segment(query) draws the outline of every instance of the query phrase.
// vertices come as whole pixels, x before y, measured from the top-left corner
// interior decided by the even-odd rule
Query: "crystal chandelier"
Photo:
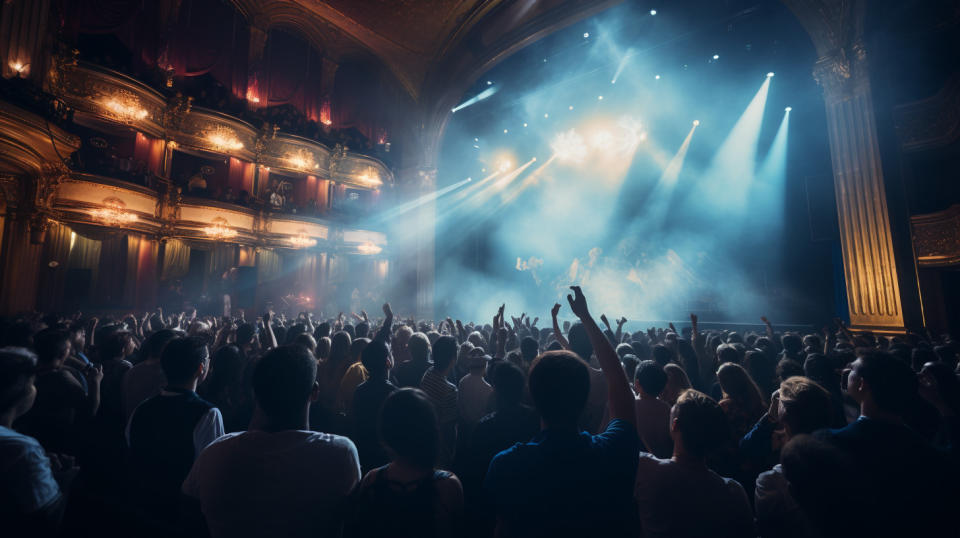
[[[316,240],[307,235],[305,231],[301,231],[296,235],[288,238],[289,243],[293,246],[293,248],[299,249],[312,247],[318,244]]]
[[[91,210],[90,213],[93,218],[102,223],[109,226],[117,226],[129,224],[138,220],[137,215],[126,210],[126,206],[124,202],[117,198],[107,198],[102,201],[103,206],[99,208]]]
[[[218,217],[212,220],[212,225],[204,228],[203,231],[210,238],[218,240],[230,239],[237,236],[237,231],[230,227],[227,221],[223,217]]]
[[[358,245],[357,249],[361,254],[372,255],[378,254],[382,251],[382,247],[376,245],[371,242],[367,242],[360,245]]]

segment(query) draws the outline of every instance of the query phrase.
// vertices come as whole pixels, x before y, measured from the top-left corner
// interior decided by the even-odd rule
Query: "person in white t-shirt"
[[[303,346],[290,345],[271,350],[255,365],[253,384],[256,407],[249,431],[225,435],[202,451],[183,484],[183,492],[188,498],[197,500],[211,537],[282,536],[286,538],[339,536],[342,530],[344,505],[361,476],[356,446],[348,438],[308,430],[309,405],[319,397],[319,387],[316,381],[316,361]]]
[[[685,390],[671,410],[670,430],[673,441],[673,453],[671,459],[661,459],[641,451],[636,479],[635,494],[643,537],[647,538],[683,536],[710,536],[714,538],[755,536],[752,510],[743,487],[736,481],[719,475],[707,467],[706,456],[721,445],[726,435],[726,420],[722,410],[716,402],[708,396],[695,390]]]

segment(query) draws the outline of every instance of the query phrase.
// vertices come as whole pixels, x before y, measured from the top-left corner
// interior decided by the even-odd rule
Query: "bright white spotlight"
[[[766,78],[771,78],[775,76],[775,73],[771,71],[772,72],[768,72],[766,76],[768,77]]]
[[[616,81],[614,78],[612,81],[611,79],[611,84],[615,84],[616,82]]]
[[[603,95],[599,95],[598,98],[598,100],[602,100],[604,99]]]
[[[499,169],[501,172],[505,172],[509,170],[513,166],[512,162],[508,159],[504,159],[500,161],[499,165]]]
[[[658,80],[662,79],[661,78],[661,77],[658,73],[656,76],[655,74],[655,79]]]
[[[719,59],[719,55],[718,54],[714,54],[712,58],[714,59],[712,60],[717,60]]]
[[[509,133],[508,132],[508,129],[504,129],[503,132],[505,134]]]
[[[551,148],[559,161],[563,163],[578,163],[583,161],[587,154],[587,148],[582,137],[573,128],[568,131],[560,133],[554,138],[551,144]]]
[[[657,14],[657,10],[655,9],[651,9],[649,13],[650,13],[651,16],[656,16]]]
[[[700,125],[700,121],[698,120],[694,120],[693,123],[694,126],[698,126]]]
[[[574,109],[573,105],[569,105],[571,106],[568,106],[568,110],[572,110]]]
[[[485,83],[489,86],[493,84],[493,82],[489,80]]]
[[[547,113],[545,113],[544,116],[544,118],[549,118],[549,114]]]
[[[587,32],[586,31],[583,35],[583,38],[586,39],[590,37],[590,34]]]
[[[479,138],[475,137],[474,140],[475,142],[479,142]]]
[[[790,112],[792,111],[792,107],[791,106],[787,106],[785,109],[785,112]]]
[[[590,138],[590,147],[597,150],[605,150],[611,148],[614,142],[614,136],[608,131],[602,130],[594,133]]]
[[[523,123],[523,127],[525,128],[529,125],[527,123]]]

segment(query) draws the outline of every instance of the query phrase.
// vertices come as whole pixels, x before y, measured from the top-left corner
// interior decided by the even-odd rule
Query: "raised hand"
[[[580,286],[570,286],[570,289],[575,293],[572,295],[568,294],[567,298],[570,305],[571,309],[576,316],[581,319],[588,318],[590,315],[586,299],[583,294]]]
[[[771,325],[771,324],[769,320],[766,316],[761,316],[761,320],[764,324],[768,326]]]
[[[608,329],[611,327],[609,322],[605,314],[601,314],[601,320]]]
[[[679,335],[679,331],[676,328],[672,322],[669,322],[668,325],[671,331],[674,333]]]
[[[628,321],[625,317],[620,317],[622,318],[618,320],[617,323],[618,326],[621,327]]]
[[[551,314],[554,319],[556,319],[561,308],[561,304],[559,303],[555,303],[551,310]]]
[[[691,312],[690,317],[691,323],[694,329],[696,329],[698,321],[698,317],[696,314],[692,313]]]
[[[103,367],[100,363],[96,365],[92,365],[85,370],[85,376],[89,384],[94,384],[99,385],[102,380],[104,376]]]

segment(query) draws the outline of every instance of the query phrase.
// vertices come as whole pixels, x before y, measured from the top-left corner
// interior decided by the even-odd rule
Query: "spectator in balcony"
[[[197,196],[206,196],[208,193],[208,184],[204,173],[202,170],[198,170],[189,178],[188,183],[187,190],[190,195]]]
[[[227,187],[227,188],[222,198],[222,201],[233,204],[237,203],[238,199],[236,194],[232,187]]]

